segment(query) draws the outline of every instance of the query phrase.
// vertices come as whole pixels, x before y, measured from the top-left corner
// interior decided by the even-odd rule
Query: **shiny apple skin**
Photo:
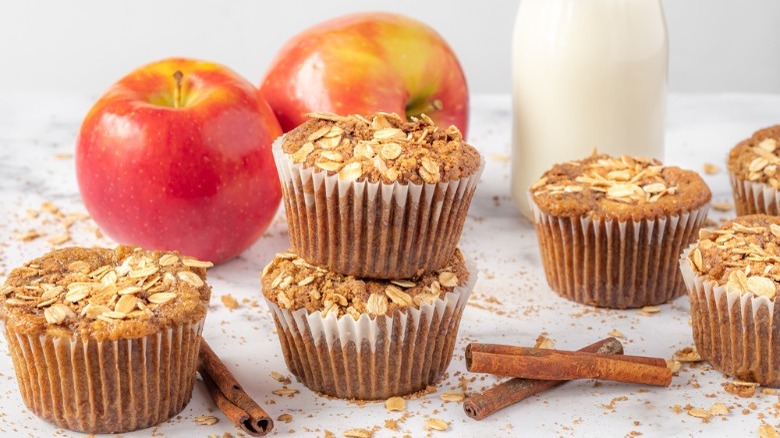
[[[376,111],[394,112],[400,115],[413,115],[419,111],[407,112],[407,105],[416,100],[430,103],[441,102],[442,109],[424,111],[440,126],[456,125],[465,134],[468,126],[469,94],[465,76],[456,55],[442,37],[434,30],[421,22],[401,15],[386,13],[361,13],[337,18],[317,25],[295,36],[284,45],[273,61],[261,83],[261,93],[273,109],[284,131],[288,131],[306,120],[306,112],[327,111],[342,114],[370,114]]]
[[[80,129],[75,156],[77,180],[84,203],[91,216],[106,234],[120,243],[136,244],[148,248],[179,251],[184,254],[217,263],[234,257],[254,243],[269,225],[280,203],[281,189],[271,153],[271,144],[282,132],[273,113],[253,85],[229,69],[213,63],[183,59],[168,59],[139,68],[112,85],[88,113]],[[181,107],[173,107],[176,70],[182,72]]]

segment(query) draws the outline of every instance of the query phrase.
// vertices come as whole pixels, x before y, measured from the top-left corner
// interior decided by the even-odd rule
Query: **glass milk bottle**
[[[662,159],[667,86],[668,42],[661,0],[521,0],[515,24],[513,42],[512,77],[513,83],[512,194],[522,213],[530,218],[531,212],[528,201],[528,188],[553,164],[588,156],[594,148],[613,155],[625,154]]]

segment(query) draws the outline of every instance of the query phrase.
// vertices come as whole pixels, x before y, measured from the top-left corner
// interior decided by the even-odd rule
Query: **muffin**
[[[32,412],[56,426],[85,433],[118,433],[149,427],[165,421],[182,410],[191,397],[195,378],[200,336],[210,296],[210,289],[204,282],[208,263],[170,253],[121,246],[113,250],[98,248],[68,248],[56,250],[13,270],[2,288],[0,311],[4,321],[6,337],[23,401]]]
[[[699,354],[716,369],[741,380],[757,382],[763,386],[780,386],[780,276],[780,218],[766,215],[747,215],[725,222],[717,231],[701,230],[700,239],[684,252],[680,260],[680,266],[690,298],[693,336]]]
[[[727,164],[735,201],[737,215],[760,214],[780,215],[780,195],[777,171],[780,163],[780,124],[757,131],[750,138],[741,142],[730,151]]]
[[[406,123],[396,114],[378,113],[368,118],[360,116],[340,116],[329,113],[313,113],[308,121],[277,140],[273,149],[282,184],[292,250],[310,263],[344,274],[379,279],[410,278],[443,267],[454,253],[484,162],[477,150],[463,141],[460,131],[455,126],[440,130],[427,115]]]
[[[462,313],[476,279],[476,271],[457,249],[450,260],[437,270],[429,272],[414,280],[368,280],[335,273],[309,263],[292,252],[278,254],[262,273],[263,293],[273,314],[286,363],[290,371],[311,390],[331,396],[347,399],[374,400],[414,393],[438,381],[450,363]]]
[[[532,186],[529,193],[546,277],[551,288],[563,297],[583,304],[613,308],[631,308],[664,303],[684,293],[684,285],[681,279],[676,260],[682,250],[692,242],[706,217],[711,192],[700,176],[692,171],[663,166],[656,160],[623,156],[619,158],[595,154],[587,158],[556,165]]]

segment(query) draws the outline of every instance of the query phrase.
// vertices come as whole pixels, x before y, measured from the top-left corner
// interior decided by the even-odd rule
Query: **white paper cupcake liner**
[[[730,179],[733,190],[733,194],[735,202],[736,212],[738,216],[753,214],[780,215],[780,191],[767,184],[759,182],[753,182],[741,179],[734,174],[730,172]]]
[[[529,195],[534,216],[541,255],[548,284],[556,292],[565,298],[581,303],[600,307],[617,308],[634,308],[665,303],[683,294],[685,290],[677,265],[677,258],[684,248],[697,238],[697,234],[707,215],[708,203],[697,209],[674,216],[636,221],[601,220],[584,217],[557,217],[543,212]]]
[[[168,329],[137,339],[110,340],[102,341],[75,336],[71,338],[45,335],[26,335],[11,331],[7,326],[5,331],[23,401],[31,411],[41,418],[59,427],[86,433],[119,433],[150,427],[166,421],[182,410],[190,400],[195,381],[200,341],[204,318],[198,322]]]
[[[292,250],[311,263],[347,275],[382,279],[411,278],[425,271],[435,270],[446,264],[454,252],[460,237],[469,206],[484,166],[482,157],[479,169],[471,176],[452,181],[433,184],[409,184],[340,180],[337,174],[330,175],[295,163],[282,151],[283,136],[274,141],[273,152],[282,185]]]
[[[693,336],[698,352],[702,358],[708,361],[715,369],[741,380],[757,382],[763,386],[780,386],[780,311],[777,297],[771,300],[762,296],[757,296],[750,292],[727,291],[725,287],[696,274],[688,258],[692,246],[684,251],[679,261],[680,269],[690,298]]]
[[[371,319],[366,313],[356,321],[349,314],[337,319],[334,313],[322,318],[320,310],[309,314],[305,308],[294,311],[282,309],[275,303],[265,298],[273,314],[286,363],[290,371],[311,390],[343,399],[376,400],[413,393],[437,382],[450,364],[463,310],[477,279],[477,271],[473,263],[467,261],[468,281],[432,304],[425,304],[419,308],[410,308],[405,312],[397,311],[391,316],[378,316]]]

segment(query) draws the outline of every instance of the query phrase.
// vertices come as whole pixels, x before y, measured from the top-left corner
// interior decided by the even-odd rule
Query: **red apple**
[[[88,113],[80,129],[75,156],[78,184],[87,209],[98,225],[114,240],[150,248],[173,250],[205,260],[220,262],[236,256],[258,239],[270,222],[280,202],[281,190],[271,152],[271,143],[282,131],[270,108],[252,84],[226,67],[208,62],[185,59],[168,59],[144,66],[132,72],[111,86]]]
[[[456,125],[465,135],[468,122],[468,91],[464,74],[457,58],[451,49],[438,33],[428,26],[411,18],[389,13],[364,13],[341,17],[317,25],[292,38],[277,55],[261,84],[261,93],[273,109],[283,129],[287,131],[306,121],[305,113],[316,111],[327,111],[343,114],[370,114],[376,111],[394,112],[408,117],[426,113],[440,126]]]

